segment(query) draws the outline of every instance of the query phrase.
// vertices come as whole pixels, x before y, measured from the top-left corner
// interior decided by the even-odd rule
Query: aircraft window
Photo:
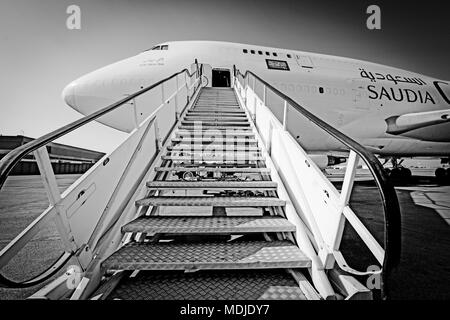
[[[255,50],[251,50],[251,54],[255,54]]]
[[[291,55],[289,54],[286,55],[288,56],[286,57],[291,58]]]
[[[277,54],[278,53],[273,52],[273,56],[275,56],[276,58]]]
[[[166,45],[162,45],[161,48],[161,50],[168,50],[168,47],[170,46]]]
[[[324,91],[323,87],[319,87],[319,91],[320,93],[324,93]]]
[[[248,53],[248,50],[247,49],[243,49],[244,54],[245,53]]]
[[[144,51],[142,52],[145,52],[153,50],[160,50],[161,47],[158,45],[159,46],[155,46],[151,48]]]
[[[264,53],[262,51],[258,51],[258,54],[261,55]]]
[[[270,56],[270,52],[265,52],[267,56]]]

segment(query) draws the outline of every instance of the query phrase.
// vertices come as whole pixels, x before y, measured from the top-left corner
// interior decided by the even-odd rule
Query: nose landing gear
[[[389,177],[393,179],[402,180],[407,180],[411,178],[412,177],[412,173],[410,169],[402,166],[404,159],[400,160],[399,162],[397,158],[392,157],[392,158],[385,160],[385,164],[390,160],[392,164],[392,169],[386,168],[385,169],[385,170]]]

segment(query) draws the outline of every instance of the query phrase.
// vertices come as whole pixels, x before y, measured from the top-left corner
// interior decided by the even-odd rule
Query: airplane
[[[195,67],[194,60],[203,65],[204,85],[217,87],[230,86],[234,66],[243,73],[250,70],[320,118],[360,143],[387,162],[391,161],[393,169],[385,169],[394,177],[411,177],[411,171],[401,165],[400,159],[407,157],[441,157],[442,163],[449,162],[450,152],[450,82],[389,66],[350,58],[285,49],[246,44],[215,41],[174,41],[158,44],[134,56],[96,70],[77,79],[66,86],[62,94],[64,101],[72,108],[85,115],[89,114],[124,97],[171,75],[187,66]],[[339,163],[346,152],[339,143],[331,138],[300,115],[295,113],[289,114],[287,129],[317,162],[326,166]],[[113,128],[126,132],[133,130],[135,125],[130,109],[123,108],[112,115],[103,117],[100,122]],[[143,121],[160,103],[146,101],[145,108],[140,108],[139,115]],[[444,179],[450,177],[450,168],[436,168],[436,177]],[[274,106],[279,102],[273,101]]]

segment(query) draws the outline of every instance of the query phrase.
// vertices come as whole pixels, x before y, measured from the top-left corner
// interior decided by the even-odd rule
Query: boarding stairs
[[[106,294],[102,286],[92,295],[110,299],[307,299],[318,299],[319,295],[301,271],[311,266],[311,261],[301,250],[290,235],[295,232],[295,226],[286,219],[283,210],[285,202],[277,197],[277,183],[272,181],[249,118],[239,103],[232,88],[203,88],[194,104],[184,115],[166,152],[161,156],[162,162],[153,181],[147,181],[148,196],[136,201],[136,205],[148,208],[147,213],[122,227],[122,232],[130,240],[101,264],[107,273],[118,272],[122,273],[113,290],[107,280],[104,285],[109,288]]]
[[[376,158],[363,147],[326,124],[253,73],[242,74],[234,68],[231,88],[204,87],[202,64],[196,64],[122,99],[117,102],[14,151],[0,161],[0,188],[12,169],[27,153],[32,152],[38,164],[50,202],[50,207],[0,252],[0,270],[50,221],[55,222],[64,247],[61,257],[49,268],[37,276],[21,282],[11,280],[0,273],[0,286],[22,288],[41,285],[30,299],[125,299],[252,300],[256,299],[305,300],[330,299],[373,299],[373,292],[358,279],[367,276],[382,276],[382,298],[387,296],[387,277],[398,256],[398,203],[393,190]],[[116,112],[126,107],[130,109],[130,121],[135,127],[126,141],[97,163],[65,192],[60,194],[45,146],[51,141],[111,112]],[[336,189],[288,132],[287,116],[290,107],[349,148],[348,164],[341,190]],[[386,224],[384,249],[350,208],[349,202],[359,158],[363,159],[370,167],[382,195]],[[369,271],[352,269],[340,249],[345,223],[351,225],[382,269]],[[276,117],[267,101],[268,89],[284,100],[284,115],[281,120]],[[146,95],[160,90],[159,106],[145,115],[142,111],[149,101]],[[42,287],[43,282],[63,269],[67,270]],[[261,84],[262,95],[254,88],[257,83]],[[175,88],[172,94],[167,94],[170,87]]]

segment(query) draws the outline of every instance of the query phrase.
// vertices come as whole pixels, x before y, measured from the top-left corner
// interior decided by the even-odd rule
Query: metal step
[[[206,109],[212,109],[233,110],[238,110],[243,111],[243,109],[237,104],[239,103],[229,103],[211,102],[206,102],[202,103],[196,103],[191,109],[191,110]]]
[[[227,197],[189,196],[185,197],[169,196],[157,196],[153,197],[148,197],[136,201],[136,205],[143,206],[204,206],[227,207],[262,207],[281,206],[285,206],[285,201],[275,197]]]
[[[262,161],[266,159],[261,156],[260,152],[256,151],[238,150],[215,150],[189,151],[185,149],[177,148],[168,152],[163,156],[176,157],[182,157],[186,158],[190,160],[212,159],[207,161],[218,160],[250,160],[255,161],[260,160]],[[176,160],[174,159],[162,159],[165,160]]]
[[[284,270],[273,270],[259,270],[207,271],[191,273],[186,273],[179,271],[141,271],[134,277],[125,277],[106,299],[135,300],[258,300],[307,300],[311,298],[301,290],[296,280]]]
[[[178,217],[174,216],[169,217],[153,216],[143,216],[129,223],[122,228],[122,233],[144,233],[150,236],[158,234],[245,234],[269,232],[296,232],[295,226],[286,219],[282,217],[276,217],[272,216],[266,217],[190,217],[182,216]]]
[[[237,126],[235,127],[244,126],[250,126],[249,122],[245,121],[246,122],[238,122],[214,121],[188,121],[182,120],[181,123],[183,125],[190,125],[192,126],[201,124],[203,126]]]
[[[150,181],[146,183],[148,189],[155,190],[172,190],[179,189],[186,190],[184,189],[197,190],[277,190],[277,183],[272,181],[182,181],[176,180],[168,181]]]
[[[243,112],[244,110],[238,106],[227,107],[223,106],[210,105],[208,106],[194,106],[194,107],[190,109],[190,111],[201,112],[207,112],[216,111],[226,113],[230,113]]]
[[[205,112],[213,111],[228,112],[242,112],[244,111],[241,107],[237,106],[228,107],[224,106],[214,105],[211,105],[207,106],[195,106],[189,110],[191,111],[195,111],[200,112],[198,111]]]
[[[246,114],[244,111],[240,112],[236,112],[232,113],[231,112],[227,113],[223,113],[216,111],[207,112],[205,111],[188,111],[186,114],[186,116],[192,117],[190,116],[210,117],[228,117],[226,118],[233,117],[239,117],[243,118],[248,116]]]
[[[167,155],[161,156],[162,160],[178,161],[183,162],[202,162],[206,161],[209,162],[232,163],[236,162],[255,161],[264,161],[265,159],[264,157],[260,156],[244,155],[239,157],[225,156],[205,155],[178,156],[176,155]]]
[[[195,116],[185,116],[183,119],[183,121],[211,121],[230,122],[248,122],[248,119],[245,117],[219,117],[211,116],[213,117]]]
[[[226,130],[223,132],[216,132],[212,130],[180,130],[176,132],[176,137],[181,137],[185,136],[192,137],[190,136],[201,137],[210,137],[220,135],[218,136],[227,137],[235,137],[233,136],[240,137],[242,136],[254,138],[255,136],[256,135],[252,132],[247,131],[231,130]]]
[[[232,110],[223,109],[219,108],[206,108],[201,110],[197,110],[194,108],[193,108],[188,111],[189,114],[200,114],[204,113],[211,114],[221,114],[232,115],[236,114],[239,115],[246,114],[244,110],[240,109]]]
[[[156,167],[154,171],[161,172],[177,172],[181,171],[198,172],[213,172],[236,173],[250,173],[267,174],[271,173],[269,168],[250,168],[246,167],[242,168],[237,167],[235,168],[229,168],[207,167],[189,167],[177,166],[175,167]]]
[[[103,269],[112,270],[182,270],[186,271],[209,270],[258,269],[293,268],[307,268],[311,266],[311,261],[298,247],[289,241],[240,241],[226,242],[206,241],[204,242],[161,242],[157,243],[143,242],[139,243],[133,242],[127,244],[114,253],[101,264]]]
[[[224,139],[214,138],[214,139],[207,137],[203,137],[198,138],[194,137],[195,138],[173,138],[172,141],[174,143],[190,144],[194,143],[199,143],[212,145],[235,144],[256,144],[258,140],[254,139],[250,139],[236,138],[238,139],[230,138],[222,138]]]
[[[251,131],[253,130],[250,126],[246,127],[241,126],[237,127],[229,126],[222,126],[210,125],[206,125],[202,123],[201,126],[184,125],[180,125],[179,124],[178,129],[186,129],[191,130],[195,128],[195,129],[208,130],[246,130]]]
[[[238,105],[238,103],[237,99],[233,98],[224,98],[226,97],[220,98],[209,98],[201,97],[197,100],[196,105],[201,104],[206,104],[211,103],[227,105]]]
[[[180,143],[175,145],[166,147],[168,151],[178,151],[193,152],[198,151],[209,152],[219,151],[234,152],[247,152],[245,151],[254,152],[261,152],[261,150],[258,146],[252,145],[227,145],[225,146],[221,145],[217,145],[209,146],[211,145],[193,144],[195,145],[189,144],[182,144]]]

